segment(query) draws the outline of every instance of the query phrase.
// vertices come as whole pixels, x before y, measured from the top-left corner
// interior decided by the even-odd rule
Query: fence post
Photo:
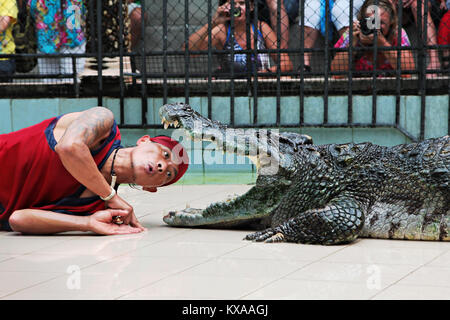
[[[96,19],[97,27],[97,53],[98,75],[98,80],[97,78],[98,85],[97,106],[103,106],[103,76],[102,69],[103,67],[102,62],[103,58],[102,35],[102,0],[97,0],[96,3],[97,9],[96,11],[97,15]]]

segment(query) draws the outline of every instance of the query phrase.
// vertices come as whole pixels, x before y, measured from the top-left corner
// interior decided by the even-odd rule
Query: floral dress
[[[16,5],[16,0],[0,0],[0,17],[7,17],[7,16],[11,17],[13,21],[10,24],[3,32],[0,32],[0,54],[10,54],[15,52],[15,46],[12,34],[12,26],[16,21],[18,13],[18,9]]]
[[[86,12],[86,7],[82,0],[28,0],[31,14],[35,20],[37,41],[39,51],[45,53],[57,53],[62,46],[73,48],[82,45],[86,40],[84,31]]]

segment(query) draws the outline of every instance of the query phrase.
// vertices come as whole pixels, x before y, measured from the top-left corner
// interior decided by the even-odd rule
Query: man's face
[[[178,167],[179,159],[175,159],[176,155],[168,148],[160,144],[152,142],[148,136],[144,136],[138,140],[137,146],[132,153],[132,161],[135,183],[144,187],[158,187],[166,184],[173,180],[178,173]]]

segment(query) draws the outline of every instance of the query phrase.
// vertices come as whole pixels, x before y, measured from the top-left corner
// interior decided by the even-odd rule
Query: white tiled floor
[[[350,245],[332,246],[322,246],[285,243],[277,244],[252,243],[241,239],[252,231],[175,228],[166,226],[161,217],[170,210],[183,208],[187,205],[201,208],[235,193],[242,194],[251,187],[247,185],[209,185],[187,186],[176,185],[161,189],[156,195],[121,186],[120,194],[132,204],[139,219],[149,230],[143,234],[106,237],[74,232],[51,236],[24,236],[14,233],[0,232],[0,299],[259,299],[450,299],[450,243],[365,239],[359,239]]]

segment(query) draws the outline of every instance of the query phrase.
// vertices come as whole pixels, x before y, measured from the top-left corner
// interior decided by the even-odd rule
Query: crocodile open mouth
[[[293,156],[299,146],[312,143],[311,137],[295,133],[280,132],[276,129],[241,129],[229,128],[225,125],[209,119],[192,109],[188,104],[180,103],[173,103],[162,106],[158,112],[165,129],[173,128],[182,130],[174,130],[171,137],[179,141],[186,138],[194,141],[210,141],[215,152],[220,151],[247,157],[254,163],[257,170],[257,180],[255,186],[244,194],[232,200],[214,203],[204,210],[191,208],[171,212],[162,219],[168,224],[174,226],[199,226],[203,225],[216,226],[227,226],[241,224],[245,221],[252,222],[268,215],[271,210],[275,207],[290,184],[294,158]]]
[[[161,122],[166,130],[171,127],[184,129],[187,137],[195,141],[210,141],[215,142],[219,140],[219,136],[222,136],[226,133],[227,127],[217,122],[204,117],[193,109],[188,104],[180,103],[176,103],[172,104],[167,104],[161,107],[159,111]]]
[[[256,166],[258,169],[266,163],[269,157],[271,157],[275,150],[275,146],[271,147],[266,143],[263,142],[258,132],[254,130],[242,130],[232,129],[218,122],[208,119],[192,109],[188,104],[181,103],[163,105],[159,111],[162,123],[165,129],[172,127],[178,129],[184,129],[184,136],[189,139],[195,142],[200,141],[208,141],[214,143],[216,151],[226,152],[248,157]],[[275,153],[273,159],[278,160],[278,152]]]
[[[276,174],[279,167],[289,168],[291,159],[289,155],[296,152],[299,145],[312,144],[312,138],[308,136],[295,133],[281,133],[276,129],[239,129],[229,128],[219,122],[211,120],[205,117],[191,108],[188,104],[180,103],[173,103],[162,106],[159,111],[162,123],[165,129],[172,127],[177,128],[184,129],[184,136],[194,141],[209,141],[215,143],[215,150],[247,157],[255,164],[259,174]]]

